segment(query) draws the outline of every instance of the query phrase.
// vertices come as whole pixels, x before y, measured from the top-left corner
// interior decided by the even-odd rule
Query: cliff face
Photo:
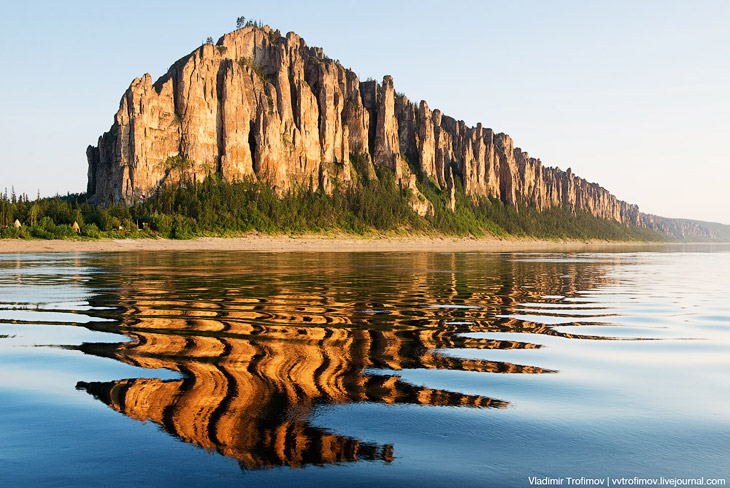
[[[92,202],[106,205],[113,202],[131,203],[151,197],[161,185],[182,179],[196,180],[218,171],[225,181],[236,181],[248,177],[264,181],[283,192],[295,185],[331,190],[333,181],[349,184],[352,175],[349,160],[350,153],[367,153],[374,163],[392,168],[400,184],[414,192],[414,208],[423,215],[431,211],[430,203],[419,195],[409,162],[441,188],[453,194],[453,179],[459,179],[468,194],[496,197],[507,203],[523,202],[541,209],[553,206],[582,209],[602,218],[637,224],[641,218],[637,207],[621,201],[603,188],[559,169],[547,167],[515,146],[509,136],[481,126],[467,127],[464,123],[430,108],[425,101],[415,104],[394,90],[393,78],[386,76],[381,85],[373,81],[360,82],[355,73],[323,55],[321,48],[308,47],[294,32],[282,37],[278,31],[251,26],[223,36],[216,45],[206,44],[172,65],[168,72],[154,83],[148,74],[134,80],[124,95],[110,131],[100,137],[97,146],[86,149],[89,166],[87,190]]]

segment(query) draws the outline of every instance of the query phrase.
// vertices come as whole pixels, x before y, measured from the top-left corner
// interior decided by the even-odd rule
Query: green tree
[[[38,201],[34,202],[30,208],[29,213],[29,220],[31,225],[35,224],[38,218],[40,210],[40,208],[37,202]]]

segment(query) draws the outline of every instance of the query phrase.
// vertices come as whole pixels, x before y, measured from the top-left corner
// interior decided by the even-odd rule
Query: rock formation
[[[509,136],[478,125],[473,127],[430,108],[425,101],[415,104],[395,91],[392,77],[386,75],[380,85],[374,81],[360,82],[355,73],[323,55],[322,48],[309,47],[296,33],[281,34],[268,27],[249,26],[225,35],[215,45],[207,43],[173,64],[165,75],[153,83],[149,74],[134,80],[122,98],[111,129],[100,137],[96,147],[88,147],[88,192],[94,204],[131,203],[151,197],[163,184],[182,180],[197,181],[216,171],[228,182],[250,178],[266,182],[282,192],[297,186],[333,191],[333,181],[349,184],[352,177],[349,154],[367,154],[370,160],[393,170],[399,183],[413,192],[412,207],[423,216],[434,208],[417,190],[414,171],[420,171],[442,190],[449,192],[449,205],[453,208],[454,181],[459,181],[469,195],[495,197],[509,204],[524,203],[542,209],[554,206],[585,210],[596,216],[624,223],[640,223],[638,207],[619,200],[605,189],[563,170],[548,167],[515,146]]]

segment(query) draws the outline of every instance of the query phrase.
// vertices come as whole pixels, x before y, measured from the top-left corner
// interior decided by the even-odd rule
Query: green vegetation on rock
[[[354,184],[343,187],[335,185],[330,196],[321,190],[295,188],[281,195],[267,184],[250,180],[232,183],[222,181],[216,174],[199,183],[181,177],[182,184],[164,186],[153,197],[131,207],[112,205],[106,208],[89,204],[84,194],[30,200],[24,194],[19,197],[0,195],[0,238],[70,239],[75,238],[124,238],[162,237],[184,239],[200,236],[229,236],[251,232],[273,234],[339,232],[363,235],[387,233],[561,239],[589,239],[658,241],[668,239],[658,232],[597,218],[584,211],[572,212],[562,208],[553,208],[542,211],[523,205],[515,207],[492,198],[470,196],[456,183],[456,210],[448,209],[448,194],[421,175],[417,185],[419,190],[433,205],[433,213],[421,218],[410,206],[411,196],[409,190],[400,187],[392,170],[376,165],[374,174],[365,155],[350,158]],[[22,224],[18,229],[14,224],[16,219]],[[78,233],[73,227],[75,221],[79,227]]]

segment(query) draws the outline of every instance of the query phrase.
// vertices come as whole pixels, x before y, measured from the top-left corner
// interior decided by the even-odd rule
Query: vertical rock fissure
[[[223,122],[224,100],[224,78],[229,66],[229,62],[224,62],[220,64],[217,74],[216,81],[216,135],[217,155],[214,162],[216,172],[222,173],[222,163],[226,153],[225,147],[226,133],[226,129]]]
[[[301,131],[302,128],[301,123],[301,118],[299,114],[297,109],[298,103],[298,92],[296,84],[294,78],[290,72],[288,76],[290,86],[291,108],[293,116],[293,121],[296,128]]]
[[[249,122],[249,130],[248,141],[252,162],[254,173],[258,175],[260,171],[260,160],[257,153],[256,134],[256,126],[253,120]]]

